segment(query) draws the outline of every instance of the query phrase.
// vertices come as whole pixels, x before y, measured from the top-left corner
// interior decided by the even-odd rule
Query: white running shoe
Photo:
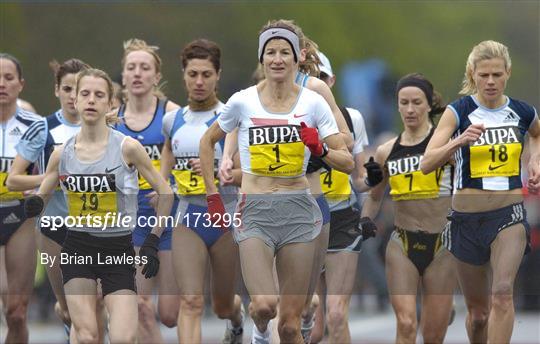
[[[269,323],[268,323],[266,331],[264,333],[260,333],[256,326],[254,324],[252,335],[251,344],[270,344],[270,330],[272,326],[272,321],[271,319]]]

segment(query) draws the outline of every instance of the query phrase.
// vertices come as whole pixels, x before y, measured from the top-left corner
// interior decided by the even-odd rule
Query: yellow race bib
[[[0,200],[1,202],[10,201],[14,200],[21,199],[24,197],[22,192],[17,192],[9,191],[6,185],[6,181],[8,176],[8,172],[0,172]]]
[[[189,162],[190,159],[199,157],[183,157],[181,158],[176,158],[176,162],[177,162],[172,171],[177,187],[177,193],[184,196],[193,195],[200,195],[206,193],[206,189],[203,177],[192,171]],[[216,158],[214,161],[214,169],[216,175],[217,173],[217,169],[218,161]],[[219,181],[216,177],[214,183],[217,185]]]
[[[304,158],[304,144],[301,142],[295,142],[286,144],[262,145],[250,146],[249,148],[251,159],[251,169],[255,174],[265,176],[297,176],[302,175]]]
[[[60,176],[60,181],[67,194],[67,202],[69,215],[76,218],[81,225],[89,227],[100,227],[104,225],[113,225],[118,211],[116,187],[115,178],[115,174],[93,174],[89,175],[75,174],[73,175]]]
[[[92,227],[98,225],[98,222],[104,225],[112,225],[117,215],[117,205],[116,192],[76,192],[68,191],[68,203],[69,215],[77,218],[81,218],[81,224]],[[109,216],[105,215],[110,212]]]
[[[521,143],[511,143],[509,144],[500,144],[476,146],[470,146],[470,166],[471,178],[495,177],[500,176],[507,177],[520,175],[520,160],[522,148]]]
[[[481,135],[479,139],[470,146],[470,172],[471,178],[496,177],[508,177],[520,175],[520,160],[522,149],[522,140],[523,136],[518,127],[514,126],[497,127],[489,128]]]
[[[440,190],[439,184],[444,174],[444,167],[442,167],[426,175],[419,171],[414,171],[410,173],[390,176],[389,180],[390,188],[391,186],[390,194],[394,200],[406,200],[419,199],[434,198],[438,197]]]
[[[339,171],[333,169],[329,171],[325,171],[320,174],[320,181],[323,192],[328,201],[333,202],[343,201],[350,198],[351,190],[351,186],[349,180],[349,175]]]

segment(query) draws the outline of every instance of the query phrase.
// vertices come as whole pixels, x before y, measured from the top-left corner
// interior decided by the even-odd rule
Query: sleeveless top
[[[69,222],[65,223],[69,230],[88,232],[100,236],[117,236],[129,234],[136,224],[138,183],[137,170],[128,166],[123,158],[122,149],[126,136],[115,130],[109,129],[109,135],[107,147],[102,155],[98,160],[91,162],[82,162],[76,157],[75,147],[76,135],[69,139],[65,144],[59,163],[59,181],[68,206],[68,215],[73,219],[77,220],[75,225]]]

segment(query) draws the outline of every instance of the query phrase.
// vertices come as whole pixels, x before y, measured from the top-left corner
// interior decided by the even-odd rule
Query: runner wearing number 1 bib
[[[221,52],[217,43],[204,39],[198,39],[186,45],[181,54],[184,81],[188,96],[188,106],[166,114],[163,121],[163,134],[165,138],[161,171],[162,177],[167,177],[172,173],[180,199],[176,218],[181,224],[174,230],[172,240],[175,277],[180,290],[180,302],[178,322],[178,339],[180,343],[201,343],[201,320],[204,309],[204,300],[207,265],[211,265],[211,293],[213,310],[220,319],[227,319],[227,327],[223,343],[237,344],[242,343],[243,327],[243,314],[240,297],[235,295],[238,249],[228,228],[221,228],[214,226],[210,220],[206,196],[206,185],[200,173],[199,153],[199,141],[206,131],[219,117],[225,105],[217,98],[216,92],[221,71]],[[227,227],[231,227],[240,220],[233,213],[237,198],[237,187],[219,187],[228,212],[222,215]],[[215,187],[217,181],[216,177],[218,163],[222,156],[223,140],[214,145],[212,167],[215,174],[211,182]]]
[[[378,146],[374,160],[385,166],[383,182],[371,189],[362,209],[362,217],[375,218],[379,211],[388,183],[394,206],[394,230],[387,245],[385,265],[390,298],[396,317],[397,325],[396,342],[415,343],[417,334],[417,327],[421,329],[424,342],[429,343],[443,343],[452,312],[453,292],[456,282],[453,262],[450,253],[443,247],[441,235],[445,226],[445,217],[450,206],[452,187],[452,166],[447,162],[437,170],[425,175],[419,168],[427,145],[433,133],[433,117],[444,110],[440,94],[436,93],[430,81],[420,74],[409,74],[399,80],[396,89],[398,108],[405,129],[398,137]],[[418,324],[416,302],[419,286],[421,286],[421,323]]]
[[[422,171],[427,173],[440,168],[442,161],[453,156],[456,163],[455,190],[448,224],[443,236],[444,244],[457,259],[458,278],[468,307],[466,327],[471,342],[510,343],[514,319],[514,309],[512,297],[514,280],[524,254],[530,250],[529,226],[527,222],[522,193],[522,175],[521,156],[524,145],[524,136],[528,134],[530,157],[527,171],[529,193],[534,194],[540,192],[540,122],[535,108],[522,101],[503,95],[511,72],[511,61],[507,46],[495,41],[483,41],[474,47],[467,60],[465,76],[461,93],[465,96],[451,103],[444,113],[437,129],[431,139],[422,162]]]
[[[214,184],[214,145],[228,133],[239,127],[238,142],[242,173],[241,197],[237,206],[237,212],[241,214],[240,225],[234,228],[234,236],[239,245],[240,257],[243,278],[251,298],[250,314],[255,323],[251,343],[268,343],[270,339],[269,321],[276,316],[278,301],[280,312],[278,330],[281,342],[303,342],[300,332],[301,315],[308,295],[313,266],[317,253],[317,239],[322,225],[322,215],[316,202],[309,192],[309,185],[305,173],[310,153],[335,163],[352,167],[352,160],[341,138],[329,106],[319,94],[293,83],[301,54],[298,36],[293,28],[276,20],[265,26],[259,36],[259,60],[263,67],[265,80],[257,85],[236,93],[230,98],[216,122],[212,125],[201,139],[200,148],[202,173],[206,183],[209,211],[216,220],[226,210]],[[275,255],[279,285],[279,295],[272,270]]]

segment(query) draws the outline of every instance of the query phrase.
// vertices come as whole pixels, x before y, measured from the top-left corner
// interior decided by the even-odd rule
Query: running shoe
[[[314,322],[315,316],[314,314],[310,321],[307,325],[302,322],[301,330],[301,334],[305,344],[307,344],[311,343],[311,337],[312,331],[314,327]]]
[[[231,321],[229,320],[226,321],[226,329],[223,340],[222,339],[222,344],[243,344],[243,328],[245,316],[245,310],[243,304],[241,304],[241,317],[242,319],[240,327],[236,328],[233,327]]]

